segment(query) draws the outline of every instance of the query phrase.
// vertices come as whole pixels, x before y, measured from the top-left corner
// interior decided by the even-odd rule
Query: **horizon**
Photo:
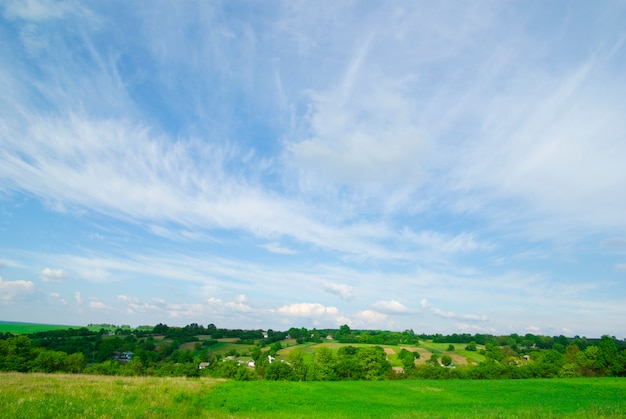
[[[253,1],[145,3],[32,0],[0,4],[0,259],[0,318],[20,318],[22,322],[145,324],[216,324],[223,328],[339,328],[421,331],[425,333],[516,334],[626,337],[626,100],[626,3],[617,1],[536,3],[475,1],[470,4],[435,2],[258,3]]]

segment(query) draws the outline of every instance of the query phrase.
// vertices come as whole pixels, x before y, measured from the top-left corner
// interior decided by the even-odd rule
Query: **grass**
[[[435,343],[430,340],[425,340],[419,342],[419,347],[424,349],[433,354],[440,356],[444,354],[449,354],[454,360],[456,355],[465,358],[469,358],[472,362],[477,363],[485,361],[485,356],[479,353],[480,349],[484,349],[484,345],[477,345],[478,351],[468,351],[464,349],[467,344],[459,343],[451,343],[455,347],[455,351],[448,351],[449,343]],[[467,363],[465,359],[461,362],[457,359],[454,361],[458,364],[463,364]]]
[[[160,378],[152,377],[122,377],[71,375],[54,375],[7,373],[0,375],[0,417],[7,418],[25,417],[34,418],[62,417],[107,418],[152,417],[207,417],[206,412],[201,403],[215,386],[222,381],[211,379]],[[218,413],[212,417],[228,417]]]
[[[0,373],[0,417],[26,417],[33,418],[56,417],[98,417],[121,418],[136,417],[287,418],[491,418],[536,418],[547,417],[584,418],[614,418],[626,416],[626,379],[596,379],[492,380],[479,381],[463,380],[432,381],[426,380],[363,382],[241,382],[206,379],[139,377],[114,377]]]
[[[51,324],[19,323],[21,322],[6,322],[0,321],[0,332],[7,333],[11,333],[16,335],[23,334],[29,334],[44,331],[57,330],[78,329],[83,326],[55,325]],[[100,330],[99,326],[98,328],[88,328],[91,330]]]

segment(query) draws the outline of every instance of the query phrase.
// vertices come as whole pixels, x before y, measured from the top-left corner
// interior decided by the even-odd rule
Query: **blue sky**
[[[98,2],[29,0],[2,2],[0,21],[0,320],[84,325],[90,323],[186,325],[193,322],[235,328],[350,327],[447,333],[535,334],[626,337],[626,3],[619,1],[332,2],[273,1]]]

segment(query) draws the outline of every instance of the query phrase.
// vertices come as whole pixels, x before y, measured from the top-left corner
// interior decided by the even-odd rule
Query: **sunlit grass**
[[[107,417],[114,418],[137,417],[164,417],[173,415],[179,417],[196,417],[206,415],[206,411],[202,406],[212,388],[223,381],[214,379],[201,379],[141,377],[121,377],[74,375],[59,375],[6,373],[0,375],[0,417],[14,418],[25,417],[33,418],[52,417]]]
[[[0,417],[13,418],[75,417],[92,418],[166,417],[257,418],[510,418],[611,418],[626,417],[626,379],[598,379],[490,380],[479,381],[465,380],[414,380],[367,382],[270,382],[266,381],[240,382],[209,379],[138,377],[117,377],[5,373],[0,375]]]

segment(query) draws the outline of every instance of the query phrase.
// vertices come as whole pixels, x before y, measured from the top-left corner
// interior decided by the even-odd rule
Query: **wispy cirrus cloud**
[[[0,55],[0,105],[0,212],[0,248],[5,289],[23,289],[30,282],[42,288],[26,295],[29,307],[10,306],[25,316],[65,299],[66,318],[120,316],[149,324],[160,318],[180,323],[209,319],[238,327],[237,322],[263,327],[293,320],[308,325],[346,324],[406,329],[414,327],[411,301],[422,301],[434,329],[507,331],[537,324],[543,331],[596,330],[599,323],[618,331],[623,317],[622,284],[624,220],[624,149],[625,113],[623,6],[616,3],[599,7],[583,4],[561,10],[514,3],[420,4],[338,2],[320,7],[308,3],[237,4],[131,4],[121,13],[106,3],[7,1],[0,6]],[[605,267],[590,274],[591,266]]]
[[[282,246],[278,243],[274,242],[270,243],[267,243],[263,245],[259,246],[273,253],[284,254],[288,255],[297,253],[295,250]]]

